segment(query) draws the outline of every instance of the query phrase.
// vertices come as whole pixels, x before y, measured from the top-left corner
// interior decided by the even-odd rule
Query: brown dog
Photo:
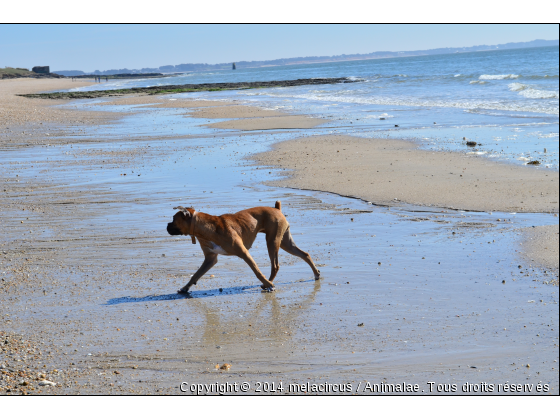
[[[274,208],[268,207],[257,207],[230,214],[215,216],[196,211],[192,208],[174,207],[180,210],[173,216],[173,222],[168,223],[167,230],[170,235],[190,235],[194,245],[199,240],[205,259],[202,265],[192,277],[188,284],[177,292],[186,294],[192,286],[217,263],[218,255],[231,255],[239,257],[247,263],[261,282],[263,289],[273,290],[273,281],[279,269],[278,252],[280,248],[291,254],[302,258],[312,269],[316,280],[320,278],[320,273],[315,266],[309,254],[303,251],[296,246],[290,233],[289,224],[281,211],[281,202],[277,201]],[[248,251],[251,247],[256,237],[259,232],[265,233],[268,251],[271,262],[271,274],[268,280],[262,273]]]

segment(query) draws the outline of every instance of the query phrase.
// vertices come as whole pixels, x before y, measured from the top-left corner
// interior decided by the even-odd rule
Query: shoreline
[[[254,155],[250,158],[262,165],[284,170],[288,173],[281,179],[270,182],[271,185],[330,192],[345,196],[354,197],[379,205],[392,207],[404,204],[469,211],[535,213],[558,213],[558,171],[538,169],[493,161],[477,156],[469,156],[455,152],[431,151],[421,150],[417,144],[403,140],[370,139],[339,135],[306,137],[276,143],[271,151]]]
[[[542,366],[538,379],[551,384],[553,395],[558,393],[549,331],[539,323],[541,315],[557,328],[550,288],[531,282],[509,282],[508,268],[517,258],[499,243],[499,229],[511,229],[512,225],[473,228],[460,226],[492,226],[493,216],[425,213],[435,224],[414,214],[380,211],[361,203],[261,187],[267,168],[247,169],[239,154],[248,157],[252,146],[272,138],[268,132],[214,130],[190,137],[181,134],[167,141],[165,127],[184,124],[193,126],[229,115],[248,120],[290,117],[252,107],[222,102],[178,100],[170,101],[152,97],[129,97],[118,101],[157,109],[147,114],[157,135],[148,142],[125,135],[136,131],[131,123],[114,138],[97,137],[86,144],[80,137],[68,138],[65,147],[16,151],[2,169],[6,189],[0,199],[5,222],[0,228],[0,259],[6,281],[0,282],[2,303],[7,309],[0,317],[6,329],[25,333],[21,348],[30,344],[48,356],[46,361],[16,352],[20,337],[10,332],[10,343],[0,355],[14,354],[9,360],[10,375],[24,371],[35,390],[10,380],[12,392],[72,394],[180,394],[177,384],[243,380],[312,383],[385,379],[390,383],[414,380],[421,384],[434,379],[436,370],[441,381],[524,381],[528,374],[510,364],[531,355],[531,366]],[[194,292],[194,300],[176,296],[175,291],[201,263],[200,249],[164,232],[174,204],[195,204],[200,211],[226,212],[253,204],[271,205],[280,198],[298,244],[312,254],[325,277],[320,282],[311,281],[308,268],[283,252],[277,292],[261,294],[245,262],[224,257]],[[260,235],[251,252],[264,273],[268,270],[265,238]],[[495,276],[495,259],[506,256],[508,265],[499,269],[508,277],[507,290]],[[476,240],[476,253],[471,261],[459,240]],[[515,333],[520,317],[532,328],[531,336]],[[549,306],[521,306],[539,293]],[[478,235],[494,235],[497,244],[478,244]],[[194,108],[195,122],[184,120],[181,108]],[[37,387],[41,375],[61,385]],[[504,335],[481,335],[480,325],[492,332],[508,328]],[[82,111],[70,110],[69,120],[79,124]],[[221,363],[231,363],[231,372],[214,368]],[[493,296],[491,313],[489,304],[479,296]],[[43,134],[35,132],[35,143],[40,146]],[[156,108],[178,108],[171,113]],[[537,331],[542,337],[534,348]]]

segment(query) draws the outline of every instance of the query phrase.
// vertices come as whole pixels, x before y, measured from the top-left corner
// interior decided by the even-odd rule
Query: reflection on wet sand
[[[276,293],[259,293],[257,301],[253,303],[240,314],[234,309],[226,313],[219,301],[212,304],[199,300],[193,302],[199,313],[204,314],[204,331],[202,335],[202,345],[210,355],[217,355],[221,353],[217,347],[225,344],[234,346],[233,352],[250,351],[245,356],[249,361],[255,357],[260,359],[283,349],[283,353],[288,353],[288,347],[280,349],[298,333],[299,327],[306,319],[301,319],[308,311],[321,287],[321,281],[307,280],[313,283],[313,289],[308,293],[300,294],[301,301],[295,305],[281,305]],[[241,344],[241,349],[236,347]],[[274,349],[269,348],[274,344]],[[248,342],[247,347],[243,344]]]

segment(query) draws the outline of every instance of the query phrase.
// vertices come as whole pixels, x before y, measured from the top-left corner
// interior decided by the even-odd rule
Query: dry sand
[[[63,79],[35,79],[23,78],[21,79],[9,79],[0,81],[0,120],[3,126],[0,130],[4,130],[11,125],[23,125],[31,123],[82,123],[86,122],[95,123],[93,115],[101,113],[90,113],[52,107],[54,105],[66,104],[68,100],[51,100],[27,98],[16,95],[56,90],[92,85],[92,82],[74,82]]]
[[[14,79],[0,80],[0,147],[4,148],[47,143],[58,143],[54,138],[65,134],[68,129],[73,130],[77,127],[105,124],[120,118],[118,114],[109,112],[87,111],[56,107],[54,106],[67,104],[69,100],[48,100],[22,97],[16,95],[58,90],[91,85],[93,82],[74,82],[64,79],[36,79],[22,78]]]
[[[540,266],[554,271],[558,277],[559,265],[559,224],[540,226],[522,229],[524,233],[523,245],[525,256],[528,262],[535,263]]]
[[[436,152],[421,150],[413,143],[405,141],[377,139],[368,139],[334,135],[305,138],[279,143],[271,151],[254,156],[259,163],[293,170],[289,178],[275,181],[275,185],[330,192],[346,196],[358,197],[378,205],[393,206],[405,203],[424,206],[432,206],[473,211],[538,212],[558,212],[558,192],[559,180],[557,171],[494,162],[480,157],[450,152]]]

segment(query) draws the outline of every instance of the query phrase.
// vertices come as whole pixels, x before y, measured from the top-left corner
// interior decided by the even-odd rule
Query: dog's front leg
[[[207,253],[209,254],[205,254],[205,259],[202,265],[192,277],[188,283],[182,288],[177,292],[184,294],[188,293],[190,288],[197,283],[197,281],[213,267],[217,262],[218,258],[218,254],[213,254]]]
[[[238,250],[237,256],[243,259],[249,266],[257,277],[263,284],[261,287],[264,289],[268,289],[273,290],[274,286],[263,274],[258,267],[256,263],[251,256],[245,247],[241,244]]]
[[[263,274],[258,267],[256,263],[248,252],[241,257],[250,267],[259,280],[262,282],[262,289],[267,290],[274,290],[274,284],[268,280]]]

